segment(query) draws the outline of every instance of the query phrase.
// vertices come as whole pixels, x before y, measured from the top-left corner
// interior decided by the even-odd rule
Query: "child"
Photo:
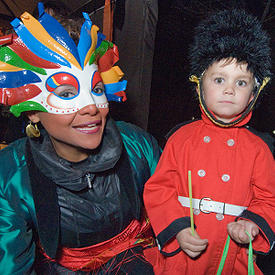
[[[143,215],[142,193],[144,184],[153,172],[160,154],[160,150],[155,139],[144,131],[128,123],[113,121],[108,114],[109,110],[108,100],[122,101],[125,96],[126,81],[120,81],[123,74],[117,66],[112,67],[118,60],[118,51],[113,43],[106,41],[86,13],[77,46],[64,28],[52,17],[44,11],[43,5],[39,4],[39,21],[27,13],[12,22],[16,33],[5,37],[0,37],[0,103],[11,106],[10,110],[17,118],[22,112],[31,120],[26,131],[29,136],[16,141],[0,151],[0,273],[8,275],[13,274],[122,274],[153,274],[153,267],[145,258],[143,250],[152,246],[153,238],[149,222]],[[40,131],[37,126],[38,121],[45,128]]]
[[[158,241],[160,251],[165,257],[165,263],[161,274],[216,274],[219,266],[228,234],[233,241],[230,242],[228,254],[223,269],[223,274],[247,274],[248,264],[247,245],[249,241],[248,232],[252,239],[255,253],[268,253],[274,245],[275,211],[275,169],[273,157],[267,145],[244,126],[250,120],[253,107],[262,89],[270,77],[270,57],[269,40],[256,18],[239,10],[218,12],[200,24],[196,29],[194,42],[191,49],[191,63],[193,72],[199,77],[192,76],[191,81],[196,81],[202,115],[202,119],[182,127],[171,136],[167,143],[155,173],[145,185],[144,200],[146,208]],[[195,230],[193,234],[191,229],[189,192],[188,187],[188,170],[191,171]],[[256,275],[261,273],[258,267],[254,264]]]

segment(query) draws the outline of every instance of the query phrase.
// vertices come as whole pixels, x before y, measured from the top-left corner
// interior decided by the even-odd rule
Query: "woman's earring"
[[[37,126],[37,124],[33,125],[31,121],[30,121],[28,125],[26,127],[26,132],[27,136],[31,138],[36,137],[36,138],[40,136],[40,132]]]

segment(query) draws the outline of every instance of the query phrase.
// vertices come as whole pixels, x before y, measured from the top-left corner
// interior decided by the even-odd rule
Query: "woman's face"
[[[100,108],[95,105],[97,104],[90,104],[85,106],[75,113],[67,114],[55,114],[44,112],[35,112],[28,115],[30,120],[35,123],[40,121],[48,133],[50,137],[57,154],[67,160],[75,162],[80,161],[88,157],[88,151],[95,149],[100,145],[102,139],[104,128],[106,124],[106,118],[110,108]],[[68,87],[64,87],[64,91],[61,91],[63,87],[59,87],[57,93],[63,93],[69,98],[72,91]],[[103,83],[100,82],[96,85],[99,86],[99,90],[103,89]]]

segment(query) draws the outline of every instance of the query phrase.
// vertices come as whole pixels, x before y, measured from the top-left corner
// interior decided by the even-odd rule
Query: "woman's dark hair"
[[[76,44],[77,44],[80,36],[81,27],[84,21],[84,18],[71,15],[71,12],[65,4],[61,1],[44,1],[43,3],[45,11],[46,12],[50,15],[54,17],[67,31]],[[33,14],[37,19],[38,17],[38,10],[36,9]]]

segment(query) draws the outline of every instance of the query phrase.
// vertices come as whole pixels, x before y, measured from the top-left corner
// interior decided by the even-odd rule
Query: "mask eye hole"
[[[59,97],[63,99],[71,99],[75,97],[78,93],[77,89],[73,86],[71,85],[65,84],[57,87],[53,92]]]
[[[105,91],[105,87],[102,79],[99,72],[97,71],[95,71],[92,77],[91,86],[92,84],[92,93],[97,96],[99,96],[103,95]]]
[[[47,79],[46,84],[46,89],[50,92],[63,99],[70,99],[78,95],[79,93],[79,83],[77,79],[71,74],[64,72],[60,72],[62,73],[56,73],[52,75]]]
[[[104,93],[105,89],[104,85],[102,81],[101,81],[97,83],[93,89],[93,92],[98,95],[100,95]]]

